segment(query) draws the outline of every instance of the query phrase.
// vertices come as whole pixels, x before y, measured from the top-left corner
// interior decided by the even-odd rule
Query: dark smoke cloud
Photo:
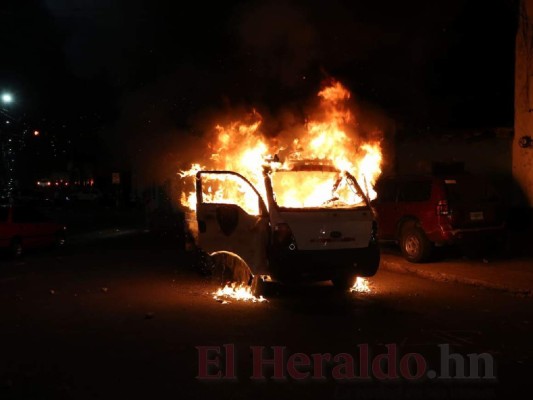
[[[456,98],[464,98],[459,89],[472,87],[467,75],[458,73],[445,79],[448,69],[448,53],[453,46],[463,41],[462,37],[452,34],[456,18],[469,3],[463,0],[431,2],[423,1],[399,2],[274,0],[219,2],[206,9],[205,5],[180,2],[69,0],[45,0],[47,7],[65,31],[65,55],[73,72],[84,77],[104,74],[117,88],[117,105],[120,110],[119,121],[107,132],[111,149],[120,149],[117,155],[137,169],[163,171],[163,161],[174,157],[177,163],[189,158],[198,146],[196,139],[206,132],[216,119],[235,110],[257,108],[264,118],[264,130],[271,136],[298,128],[305,120],[310,100],[314,99],[321,81],[330,74],[345,84],[356,97],[356,105],[371,111],[359,112],[363,131],[372,131],[374,125],[394,125],[385,115],[401,118],[422,126],[430,119],[450,109],[449,103]],[[479,40],[472,49],[478,48],[485,41]],[[385,111],[372,104],[379,104]]]
[[[238,13],[236,18],[238,22],[240,39],[243,51],[250,56],[255,66],[255,73],[258,78],[268,78],[290,86],[300,83],[310,65],[317,60],[318,52],[318,38],[314,27],[306,14],[306,10],[288,1],[263,1],[251,3]]]
[[[113,147],[125,146],[127,152],[123,154],[146,179],[172,177],[178,169],[189,167],[192,162],[202,162],[207,156],[208,142],[215,124],[238,119],[255,108],[263,117],[262,132],[270,137],[293,135],[303,132],[306,119],[316,105],[320,83],[328,74],[320,68],[319,57],[326,51],[320,47],[327,44],[317,27],[320,13],[317,8],[311,9],[291,1],[256,1],[234,9],[226,29],[230,38],[234,40],[228,47],[230,52],[224,62],[228,67],[220,70],[214,65],[178,65],[172,73],[160,76],[154,81],[123,97],[121,101],[121,117],[116,127],[120,134]],[[378,130],[385,119],[381,111],[375,111],[372,118],[361,119],[361,132]],[[328,10],[329,15],[338,16],[346,25],[350,22],[341,16],[346,10],[339,6]]]

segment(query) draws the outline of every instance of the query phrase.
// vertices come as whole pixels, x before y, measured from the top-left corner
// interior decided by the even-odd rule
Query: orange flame
[[[368,198],[373,200],[376,196],[373,186],[381,171],[382,155],[379,141],[365,141],[358,134],[357,121],[350,108],[350,92],[339,82],[333,81],[318,93],[319,107],[306,124],[303,134],[295,138],[279,137],[270,140],[261,132],[262,118],[255,110],[242,121],[233,121],[225,125],[217,124],[212,133],[213,139],[209,144],[210,155],[205,167],[195,163],[191,169],[180,173],[181,177],[193,176],[202,169],[232,170],[246,177],[266,200],[263,179],[263,168],[267,155],[284,154],[286,158],[277,164],[272,164],[272,181],[278,205],[285,207],[320,207],[351,206],[363,201],[360,195],[353,190],[345,179],[345,171],[354,176]],[[203,188],[203,197],[205,202],[228,203],[237,204],[252,215],[259,212],[256,195],[248,185],[242,185],[224,175],[212,175],[207,178]],[[296,174],[283,172],[296,162],[306,162],[327,163],[335,169],[322,171],[300,171]],[[182,195],[181,202],[192,210],[196,210],[196,196],[193,190]]]
[[[231,299],[240,301],[263,302],[268,301],[262,296],[257,297],[252,294],[250,286],[242,285],[238,285],[234,283],[230,285],[226,285],[222,288],[220,288],[215,292],[213,294],[213,298],[218,301],[224,302],[224,299]]]
[[[369,293],[372,291],[368,282],[365,278],[359,277],[357,277],[355,282],[353,286],[350,288],[350,292]]]

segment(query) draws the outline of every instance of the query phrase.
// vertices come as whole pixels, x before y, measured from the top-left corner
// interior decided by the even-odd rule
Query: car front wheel
[[[432,245],[426,236],[423,230],[415,226],[403,228],[400,239],[400,246],[402,253],[407,260],[414,263],[419,263],[427,261],[430,257],[431,253]]]
[[[349,273],[344,273],[336,276],[332,279],[331,280],[336,290],[342,291],[346,291],[351,288],[354,284],[356,280],[357,276],[355,274]]]

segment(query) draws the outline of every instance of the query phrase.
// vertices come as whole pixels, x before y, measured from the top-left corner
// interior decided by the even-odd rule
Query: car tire
[[[205,252],[199,249],[195,249],[197,250],[193,253],[193,268],[202,276],[212,276],[214,269],[214,262],[211,256]]]
[[[14,238],[11,242],[9,250],[10,256],[13,258],[18,258],[22,257],[23,253],[23,249],[22,242],[19,238]]]
[[[380,249],[378,245],[372,242],[366,250],[366,256],[362,258],[361,263],[358,262],[357,275],[361,277],[370,277],[374,276],[377,272],[379,268],[381,256]]]
[[[249,285],[252,280],[252,275],[248,266],[243,260],[228,253],[224,252],[221,252],[210,255],[214,263],[212,277],[213,282],[219,285],[224,286],[228,284],[245,285]]]
[[[413,263],[420,263],[428,261],[431,255],[432,248],[432,244],[427,237],[422,229],[416,226],[408,226],[404,228],[403,227],[400,238],[399,243],[401,251],[406,260]]]
[[[356,280],[357,276],[354,274],[346,273],[344,274],[340,274],[331,279],[331,283],[332,282],[335,289],[339,291],[346,291],[350,289],[354,284]]]
[[[256,297],[264,297],[266,296],[267,288],[267,284],[259,274],[257,274],[253,276],[251,286],[251,293]]]

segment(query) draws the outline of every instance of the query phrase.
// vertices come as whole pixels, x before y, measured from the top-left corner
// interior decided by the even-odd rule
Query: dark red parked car
[[[501,198],[488,180],[478,176],[467,174],[445,176],[395,176],[381,178],[376,185],[378,196],[373,202],[378,218],[380,239],[386,241],[396,241],[406,259],[412,262],[423,262],[429,260],[433,246],[493,240],[496,242],[505,240],[505,209]]]
[[[6,205],[0,207],[0,249],[7,250],[14,256],[20,256],[24,250],[55,245],[62,246],[65,241],[66,227],[50,220],[37,210],[28,206]]]

